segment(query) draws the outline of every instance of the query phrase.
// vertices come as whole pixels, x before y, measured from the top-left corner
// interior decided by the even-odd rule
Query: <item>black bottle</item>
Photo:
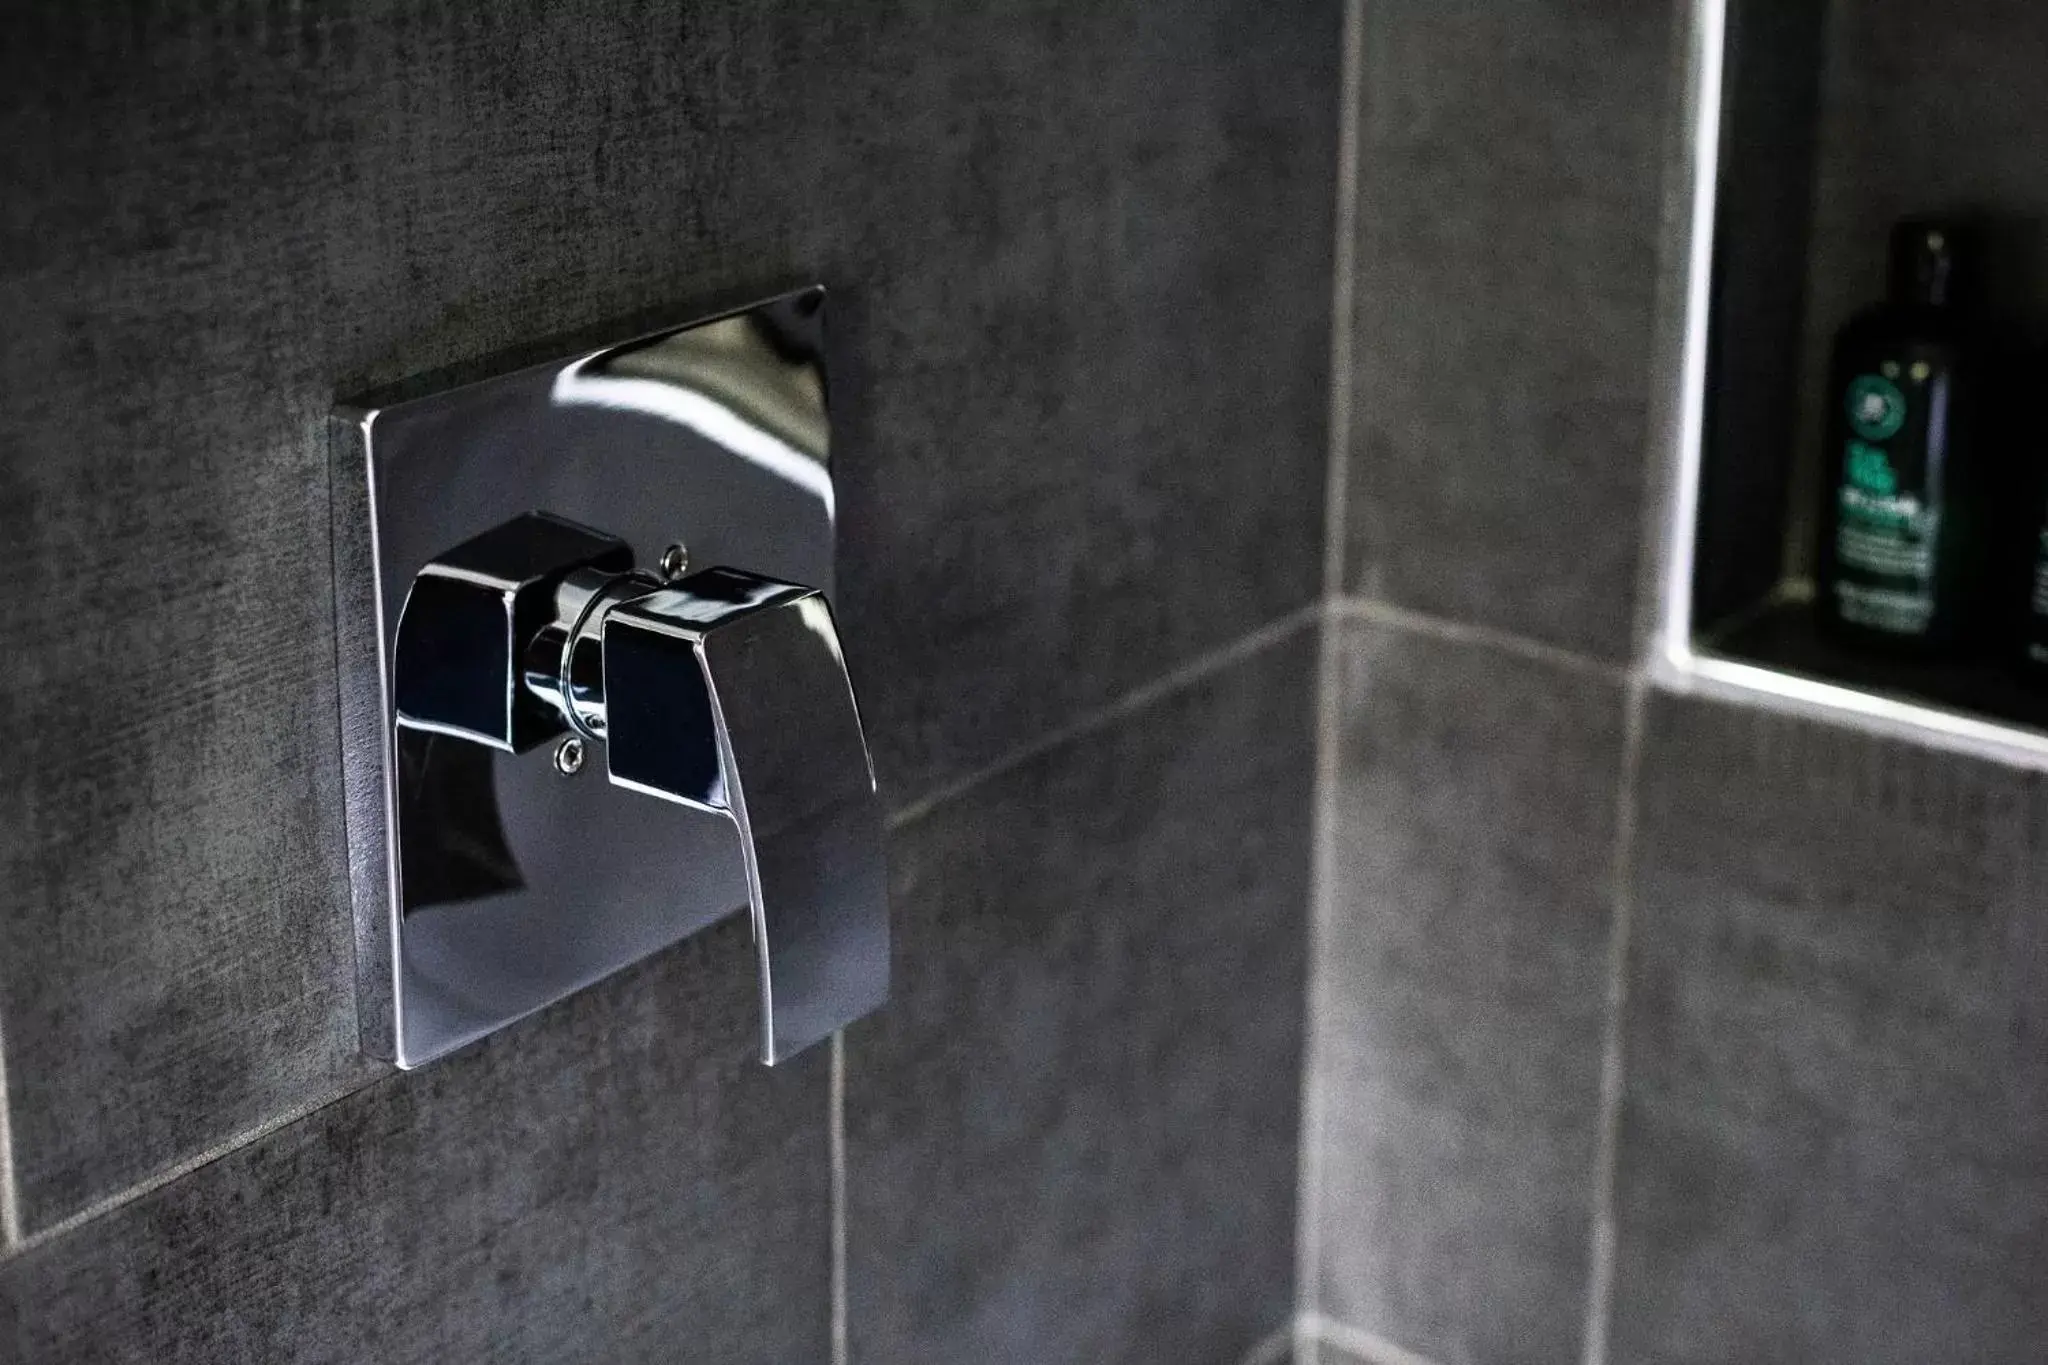
[[[2027,491],[2033,535],[2026,547],[2029,592],[2024,604],[2020,640],[2020,662],[2024,673],[2037,685],[2048,683],[2048,511],[2048,468],[2031,470],[2031,483]],[[2048,350],[2037,357],[2041,363],[2048,363]]]
[[[1966,224],[1916,218],[1896,225],[1890,242],[1890,300],[1853,317],[1837,334],[1830,378],[1816,577],[1818,619],[1826,634],[1857,645],[1915,654],[1953,654],[1972,644],[1982,626],[1990,492],[1976,444],[1990,355],[1968,305],[1974,257]]]

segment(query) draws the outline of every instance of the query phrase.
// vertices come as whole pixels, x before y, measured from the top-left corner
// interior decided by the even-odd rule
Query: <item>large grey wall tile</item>
[[[1310,794],[1312,633],[1308,630],[1099,733],[1035,759],[900,832],[892,849],[898,928],[895,1001],[847,1035],[850,1322],[856,1362],[1234,1362],[1292,1316],[1295,1183]]]
[[[339,394],[560,333],[817,277],[838,289],[843,539],[840,612],[888,796],[906,802],[1310,598],[1317,580],[1337,6],[1123,5],[1001,14],[949,4],[370,3],[345,13],[180,0],[139,13],[51,3],[15,7],[0,55],[0,312],[0,573],[0,714],[15,742],[0,812],[0,997],[23,1215],[32,1230],[273,1116],[368,1079],[354,1058],[340,840],[322,415]]]
[[[1647,1364],[1795,1360],[1808,1365],[2040,1361],[2048,1322],[2048,814],[2039,777],[1829,727],[1705,703],[1659,698],[1651,710],[1641,789],[1641,825],[1627,1025],[1614,1359]]]
[[[1624,697],[1615,678],[1356,620],[1344,625],[1335,876],[1319,960],[1312,1064],[1320,1110],[1317,1307],[1325,1314],[1448,1365],[1577,1361],[1588,1258]]]
[[[1312,600],[1320,587],[1339,19],[1335,0],[1279,7],[1245,0],[1053,7],[1031,19],[964,21],[965,8],[935,0],[927,17],[886,38],[899,59],[943,68],[879,100],[887,110],[837,173],[862,212],[857,236],[824,239],[835,273],[849,280],[858,371],[850,379],[856,450],[845,491],[843,586],[851,651],[874,675],[862,702],[877,709],[877,762],[890,789],[910,798],[1183,661]]]
[[[1663,147],[1679,75],[1670,36],[1677,4],[1555,0],[1509,6],[1480,0],[1368,3],[1360,139],[1354,432],[1349,475],[1347,583],[1353,590],[1432,613],[1492,625],[1609,659],[1629,649],[1640,528]]]
[[[391,1078],[0,1267],[0,1359],[24,1362],[388,1362],[736,1361],[818,1365],[829,1353],[829,1172],[826,1146],[827,1062],[821,1051],[769,1071],[753,1060],[755,1020],[749,938],[744,920],[730,920],[701,938],[430,1070]]]

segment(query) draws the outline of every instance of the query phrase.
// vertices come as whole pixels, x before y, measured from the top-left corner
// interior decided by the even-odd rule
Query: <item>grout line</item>
[[[1298,1308],[1290,1329],[1292,1359],[1293,1365],[1322,1365],[1321,1344],[1316,1334],[1316,1324],[1320,1319],[1320,1314],[1310,1309]]]
[[[11,1132],[11,1108],[5,1056],[4,1022],[0,1022],[0,1261],[22,1249],[23,1239],[19,1209],[19,1198]]]
[[[1659,250],[1660,266],[1681,262],[1682,270],[1660,268],[1658,376],[1669,363],[1677,384],[1658,388],[1660,419],[1649,435],[1669,448],[1661,477],[1667,481],[1653,501],[1648,543],[1655,549],[1656,587],[1642,606],[1654,613],[1648,633],[1638,631],[1648,656],[1628,677],[1609,894],[1610,928],[1606,1015],[1603,1033],[1581,1358],[1582,1365],[1608,1365],[1619,1258],[1617,1208],[1625,1082],[1629,960],[1633,929],[1640,787],[1650,692],[1661,664],[1691,654],[1691,597],[1698,467],[1703,419],[1707,332],[1726,31],[1726,0],[1691,0],[1674,40],[1684,77],[1684,105],[1675,136],[1678,146],[1665,148],[1667,218]]]
[[[830,1036],[830,1080],[828,1092],[828,1141],[830,1172],[830,1244],[830,1358],[833,1365],[849,1365],[847,1282],[848,1227],[845,1112],[846,1055],[844,1029]]]
[[[1306,1365],[1296,1357],[1297,1329],[1295,1323],[1290,1322],[1255,1343],[1240,1360],[1239,1365],[1291,1365]]]
[[[1342,20],[1338,142],[1334,208],[1329,356],[1330,362],[1327,444],[1324,567],[1324,593],[1331,596],[1341,592],[1347,548],[1345,541],[1355,380],[1354,367],[1360,121],[1362,112],[1363,20],[1364,0],[1345,0]]]
[[[1320,1076],[1319,1021],[1328,1016],[1325,966],[1335,910],[1337,827],[1336,813],[1342,716],[1340,634],[1326,616],[1318,645],[1316,756],[1313,782],[1312,833],[1304,1048],[1301,1083],[1301,1125],[1296,1222],[1297,1312],[1312,1314],[1319,1305],[1322,1264],[1321,1215],[1326,1107]]]
[[[1637,805],[1648,708],[1648,679],[1641,676],[1631,679],[1627,690],[1622,762],[1617,787],[1616,824],[1609,871],[1610,932],[1606,1013],[1603,1035],[1596,1142],[1592,1175],[1591,1231],[1581,1365],[1606,1365],[1617,1262],[1616,1208],[1621,1117],[1624,1091],[1625,1012],[1627,1003],[1628,965],[1634,905],[1633,879],[1638,827]]]
[[[1258,654],[1289,637],[1320,617],[1320,603],[1310,603],[1291,611],[1225,645],[1160,674],[1109,703],[1006,754],[983,767],[947,783],[891,812],[884,823],[889,831],[902,829],[923,819],[942,806],[1036,758],[1141,711],[1160,700]]]
[[[1629,681],[1635,673],[1627,664],[1609,662],[1494,627],[1458,621],[1364,597],[1346,596],[1333,602],[1333,613],[1337,618],[1363,620],[1455,643],[1485,646],[1533,661],[1619,684]]]
[[[1154,678],[1107,705],[892,813],[887,820],[889,830],[904,828],[983,783],[1041,755],[1117,721],[1279,643],[1319,617],[1320,603],[1295,609],[1221,647]],[[131,1184],[33,1233],[22,1233],[18,1220],[18,1201],[7,1141],[4,1058],[0,1058],[0,1260],[25,1253],[151,1194],[220,1159],[306,1119],[330,1105],[391,1078],[387,1075],[342,1088],[279,1114]],[[828,1139],[832,1163],[833,1227],[833,1348],[835,1365],[845,1363],[845,1262],[844,1044],[837,1034],[833,1040]]]
[[[1330,333],[1330,392],[1327,439],[1324,576],[1316,680],[1316,754],[1312,793],[1312,838],[1304,1000],[1304,1025],[1296,1211],[1296,1312],[1312,1311],[1319,1302],[1324,1101],[1318,1077],[1317,1021],[1323,1017],[1321,975],[1334,882],[1335,800],[1341,719],[1340,660],[1329,607],[1341,592],[1346,554],[1346,524],[1354,402],[1354,347],[1360,130],[1362,115],[1364,0],[1345,0],[1342,24]],[[1298,1351],[1300,1316],[1289,1332],[1291,1349]]]
[[[1323,619],[1323,602],[1319,600],[1289,612],[1223,646],[1153,678],[1115,700],[888,814],[885,827],[892,832],[909,826],[974,789],[1042,755],[1143,710],[1158,701],[1260,653]],[[843,1031],[832,1036],[828,1128],[831,1169],[831,1365],[849,1365],[847,1265],[848,1231],[845,1114],[845,1047]],[[1283,1343],[1292,1339],[1292,1328],[1277,1336]]]
[[[1311,1311],[1302,1317],[1298,1331],[1301,1337],[1313,1343],[1335,1346],[1368,1365],[1436,1365],[1433,1361],[1390,1340]]]
[[[174,1183],[223,1158],[298,1123],[332,1105],[382,1083],[401,1073],[395,1071],[362,1084],[352,1085],[279,1114],[228,1139],[158,1171],[31,1234],[20,1236],[13,1245],[13,1253],[26,1253]]]

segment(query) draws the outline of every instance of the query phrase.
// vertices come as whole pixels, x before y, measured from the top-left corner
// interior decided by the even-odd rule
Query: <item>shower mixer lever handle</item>
[[[880,809],[861,723],[829,605],[816,589],[725,567],[713,567],[670,582],[635,568],[625,542],[542,512],[516,518],[440,555],[414,579],[397,629],[393,675],[398,724],[518,753],[569,732],[604,746],[608,779],[617,786],[727,818],[737,829],[748,894],[763,1016],[762,1060],[776,1063],[879,1006],[888,991],[888,933]]]

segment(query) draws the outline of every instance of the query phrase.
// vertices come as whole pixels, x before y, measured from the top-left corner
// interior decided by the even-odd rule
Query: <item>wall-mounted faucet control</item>
[[[830,583],[833,509],[823,404],[822,292],[813,290],[628,344],[345,415],[337,430],[337,570],[361,1022],[366,1050],[409,1067],[442,1054],[739,910],[749,915],[758,973],[764,1061],[786,1058],[877,1006],[887,992],[888,936],[880,809],[852,688],[823,586]],[[668,552],[643,569],[619,529]],[[685,543],[697,559],[747,564],[683,573]],[[602,753],[607,781],[575,780]]]
[[[736,827],[746,880],[764,1009],[763,1057],[772,1063],[822,1038],[879,1002],[886,967],[877,950],[887,941],[880,814],[865,743],[829,606],[816,590],[719,566],[670,583],[633,567],[626,543],[546,514],[528,513],[443,553],[417,575],[398,624],[393,674],[397,724],[519,754],[568,732],[604,744],[610,780],[621,787],[727,818]]]

